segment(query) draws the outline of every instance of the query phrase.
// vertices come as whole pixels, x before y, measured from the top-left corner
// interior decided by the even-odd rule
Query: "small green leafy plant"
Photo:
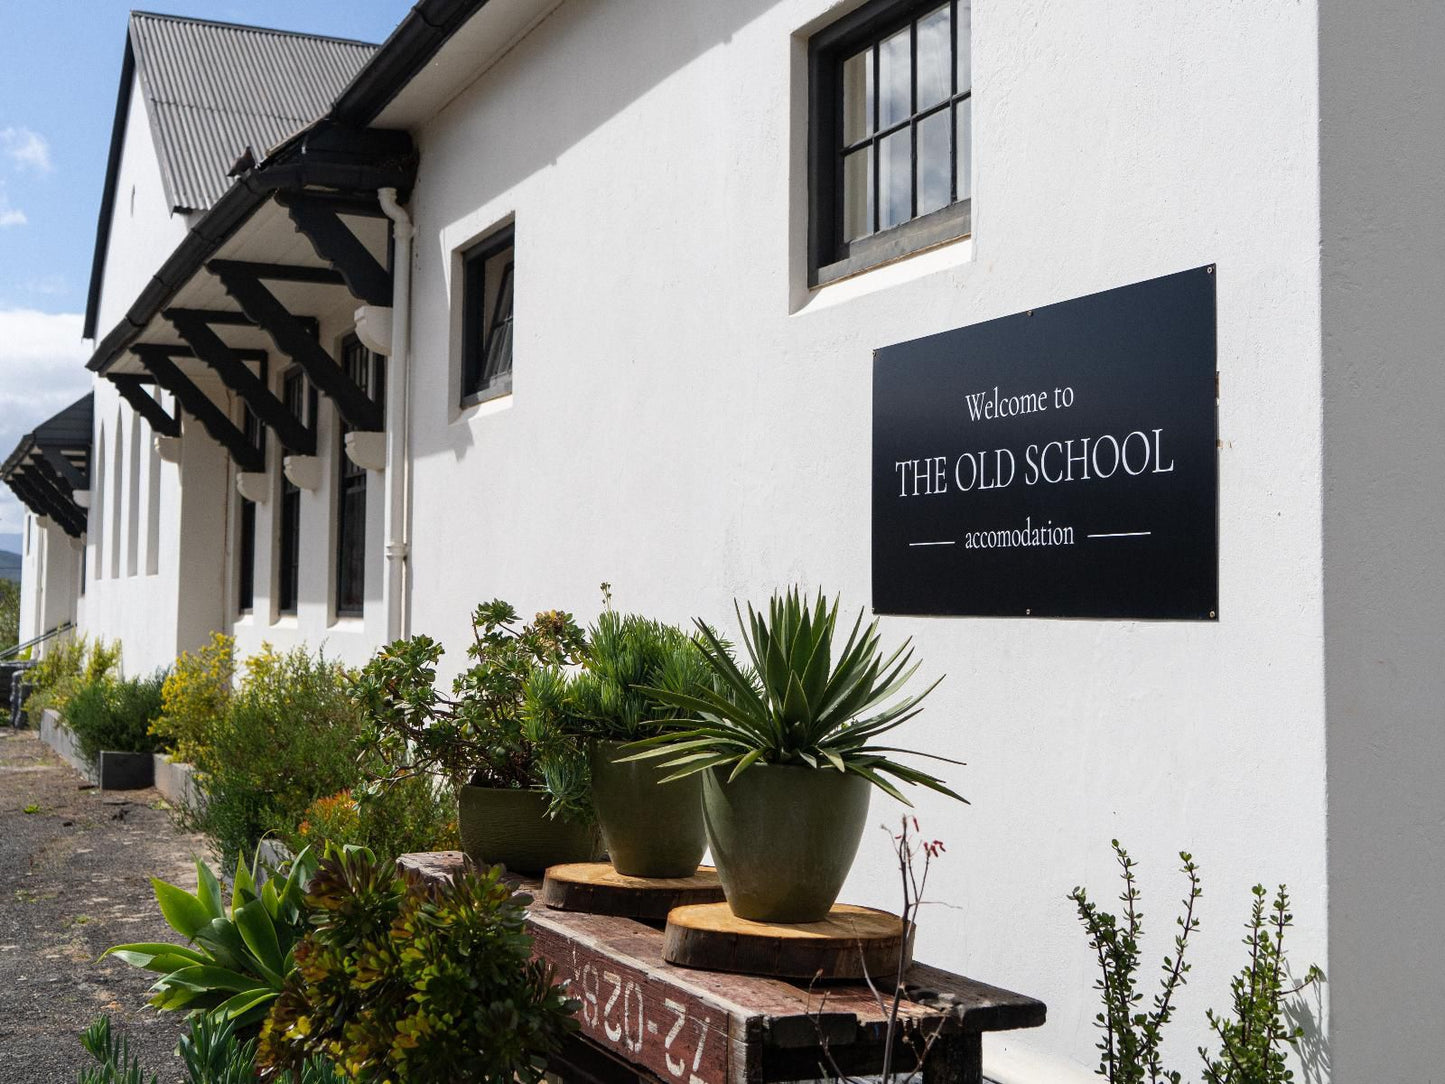
[[[1286,1050],[1304,1036],[1303,1028],[1287,1025],[1283,1018],[1283,1003],[1311,986],[1325,981],[1324,972],[1312,964],[1301,981],[1291,981],[1284,946],[1285,932],[1293,923],[1286,886],[1280,885],[1267,912],[1265,886],[1255,884],[1250,919],[1244,941],[1250,955],[1247,964],[1231,982],[1233,1016],[1223,1016],[1207,1010],[1207,1021],[1221,1044],[1217,1054],[1202,1048],[1198,1051],[1204,1063],[1204,1079],[1210,1084],[1287,1084],[1295,1078],[1287,1063]]]
[[[1161,986],[1148,1009],[1143,1006],[1144,994],[1138,990],[1138,971],[1144,926],[1134,862],[1116,839],[1112,843],[1125,885],[1119,898],[1123,906],[1122,917],[1102,910],[1090,900],[1082,887],[1075,887],[1068,897],[1074,902],[1101,970],[1094,987],[1100,991],[1104,1008],[1096,1017],[1096,1024],[1103,1034],[1098,1044],[1102,1059],[1096,1072],[1114,1084],[1180,1084],[1181,1073],[1164,1069],[1161,1057],[1162,1032],[1172,1016],[1174,992],[1185,983],[1190,966],[1185,960],[1190,935],[1199,927],[1193,911],[1202,891],[1196,865],[1186,851],[1179,855],[1188,884],[1182,912],[1175,921],[1180,931],[1175,935],[1173,956],[1164,956]]]
[[[67,635],[49,646],[38,662],[26,672],[26,682],[31,687],[23,708],[35,724],[44,710],[63,712],[68,700],[80,686],[91,684],[111,676],[120,664],[120,645],[97,639],[93,641],[83,636]]]
[[[528,730],[523,709],[528,680],[541,668],[573,666],[581,654],[585,637],[570,615],[560,611],[539,612],[531,622],[523,625],[514,607],[499,599],[478,606],[473,615],[473,642],[467,650],[472,663],[454,680],[451,697],[436,688],[436,666],[444,651],[440,644],[424,635],[387,644],[363,669],[355,686],[355,698],[371,726],[363,745],[362,759],[382,786],[417,775],[440,772],[456,787],[467,784],[505,788],[537,787],[546,784],[547,766],[542,762],[550,735]],[[569,793],[553,795],[564,809],[576,803],[575,778],[568,781]]]
[[[690,713],[658,736],[642,740],[633,758],[660,757],[676,779],[707,769],[726,769],[730,781],[756,762],[853,772],[907,805],[909,801],[887,776],[965,801],[937,777],[896,761],[891,754],[910,752],[876,740],[917,714],[922,700],[939,684],[940,677],[918,694],[898,696],[917,670],[908,640],[885,657],[875,621],[864,627],[862,610],[845,642],[835,656],[838,602],[828,603],[821,591],[810,608],[796,588],[772,597],[766,614],[735,608],[750,666],[740,666],[719,634],[705,620],[696,620],[699,646],[711,680],[696,684],[687,692],[656,686],[643,688],[645,694]]]
[[[253,1084],[257,1078],[255,1059],[256,1039],[243,1042],[237,1037],[235,1021],[222,1021],[209,1014],[200,1014],[192,1018],[189,1028],[179,1037],[178,1050],[187,1073],[186,1084]],[[100,1016],[83,1032],[80,1040],[97,1064],[80,1070],[79,1084],[159,1084],[156,1075],[146,1076],[125,1040],[117,1041],[113,1034],[109,1017]],[[344,1077],[322,1058],[306,1061],[297,1073],[285,1072],[271,1078],[274,1084],[343,1084]]]
[[[564,1035],[574,1027],[574,1008],[543,963],[532,958],[522,897],[514,897],[499,868],[465,872],[439,886],[407,878],[359,851],[326,857],[305,896],[314,927],[296,951],[297,970],[273,1009],[262,1032],[258,1060],[265,1067],[291,1066],[319,1054],[334,1062],[349,1079],[412,1084],[537,1082]]]
[[[217,724],[227,717],[234,696],[235,644],[233,637],[213,632],[210,641],[195,652],[183,652],[176,660],[162,687],[162,710],[150,729],[164,745],[172,749],[175,759],[193,763],[201,759],[212,745]]]
[[[302,851],[285,870],[265,879],[259,852],[249,867],[242,859],[236,864],[230,907],[223,905],[219,880],[203,862],[196,863],[198,886],[195,894],[153,877],[152,883],[162,916],[188,944],[134,943],[115,946],[104,953],[161,975],[152,988],[151,1004],[162,1010],[205,1011],[244,1030],[260,1024],[295,964],[294,951],[307,926],[303,887],[318,865],[310,851]]]
[[[96,763],[102,750],[151,754],[159,747],[159,741],[150,731],[151,725],[161,711],[161,688],[167,676],[163,670],[147,678],[135,679],[100,678],[80,684],[69,697],[63,709],[64,719],[76,737],[81,755],[92,764]]]

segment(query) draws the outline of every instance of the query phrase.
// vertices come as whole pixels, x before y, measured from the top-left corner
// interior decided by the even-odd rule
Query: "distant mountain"
[[[18,583],[21,578],[21,571],[22,559],[19,553],[6,550],[0,550],[0,579],[7,579]]]

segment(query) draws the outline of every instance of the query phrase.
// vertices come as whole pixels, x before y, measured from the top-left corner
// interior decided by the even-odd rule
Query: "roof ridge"
[[[379,48],[379,43],[349,38],[242,23],[171,14],[137,9],[130,12],[130,20],[141,17],[179,23],[189,23],[202,26],[247,31],[285,37],[301,38],[313,41],[324,41],[368,48],[374,50]]]

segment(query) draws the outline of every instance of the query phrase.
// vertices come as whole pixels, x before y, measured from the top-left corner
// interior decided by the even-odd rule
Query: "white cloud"
[[[28,220],[24,212],[10,204],[3,180],[0,180],[0,229],[16,226],[22,226],[27,224]]]
[[[29,169],[42,174],[51,172],[53,168],[48,143],[43,136],[27,128],[11,126],[0,131],[0,146],[18,169]]]
[[[84,367],[90,353],[81,338],[82,317],[78,314],[50,314],[24,309],[0,310],[0,460],[6,458],[26,433],[92,389],[92,374]],[[8,487],[0,483],[0,533],[19,530],[25,512]]]

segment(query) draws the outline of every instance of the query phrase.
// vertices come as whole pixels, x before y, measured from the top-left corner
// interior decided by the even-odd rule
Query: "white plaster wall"
[[[22,570],[18,643],[24,643],[67,621],[74,621],[76,616],[76,594],[79,586],[80,544],[47,518],[43,519],[27,510],[22,541]],[[44,653],[46,647],[42,644],[33,652],[36,657]]]
[[[926,673],[949,676],[905,741],[969,762],[949,777],[974,803],[966,808],[919,796],[923,827],[950,848],[934,874],[919,956],[1047,1001],[1048,1026],[988,1043],[993,1075],[1026,1081],[1094,1079],[1092,965],[1065,892],[1083,882],[1105,901],[1117,894],[1108,841],[1120,837],[1141,862],[1154,961],[1173,932],[1166,918],[1182,891],[1174,852],[1191,849],[1207,883],[1193,973],[1180,999],[1170,1058],[1192,1077],[1207,1006],[1226,1008],[1251,884],[1289,882],[1296,904],[1295,959],[1326,965],[1325,741],[1321,607],[1317,73],[1315,5],[974,2],[976,239],[809,295],[803,284],[805,33],[842,11],[822,1],[636,2],[565,5],[418,133],[423,165],[413,202],[418,226],[412,422],[415,462],[412,629],[441,638],[460,660],[472,603],[500,594],[527,610],[560,605],[590,619],[608,579],[619,604],[670,619],[728,619],[734,597],[758,600],[789,582],[841,592],[849,607],[868,603],[871,349],[894,342],[1210,262],[1219,264],[1221,616],[1217,624],[1016,620],[885,620],[889,640],[914,635]],[[512,215],[518,237],[514,397],[458,412],[451,299],[455,249]],[[895,904],[894,877],[883,832],[870,832],[845,895],[862,903]],[[898,812],[879,798],[872,819],[891,822]]]
[[[1445,399],[1441,344],[1445,339],[1445,224],[1438,180],[1445,168],[1445,103],[1440,99],[1440,59],[1445,50],[1445,7],[1428,0],[1390,0],[1363,13],[1353,4],[1321,2],[1323,336],[1325,645],[1329,765],[1329,847],[1334,1074],[1336,1080],[1418,1084],[1445,1080],[1445,949],[1438,932],[1445,891],[1445,667],[1445,485],[1445,446],[1439,406]]]
[[[125,670],[139,674],[170,663],[180,647],[193,646],[194,628],[182,629],[181,606],[206,605],[197,582],[182,578],[180,526],[183,494],[196,501],[208,486],[203,471],[192,471],[184,488],[179,465],[161,462],[158,492],[151,493],[152,432],[105,379],[95,382],[95,465],[102,466],[98,443],[104,438],[104,481],[92,480],[91,529],[88,533],[87,590],[80,607],[80,626],[85,633],[123,642]],[[182,240],[189,226],[185,216],[170,213],[141,90],[137,81],[132,88],[97,317],[97,334],[103,336],[119,322],[159,266]],[[150,499],[160,502],[159,550],[152,575],[145,518]],[[136,574],[130,575],[129,547],[132,536],[127,517],[132,506],[138,511]],[[135,425],[141,458],[136,494],[132,495],[132,473],[128,459]],[[210,439],[202,431],[185,438],[187,456],[194,461],[207,455],[194,444]],[[119,539],[119,576],[112,575],[112,557]],[[119,520],[114,514],[117,485],[124,514]],[[121,458],[115,457],[117,425],[120,429]],[[100,503],[100,532],[94,530]]]
[[[284,450],[268,430],[267,469],[270,475],[270,499],[257,506],[254,606],[250,615],[235,616],[239,544],[239,503],[233,498],[230,503],[228,611],[240,658],[257,652],[265,642],[283,650],[304,645],[351,665],[362,665],[385,640],[386,611],[381,592],[384,542],[383,527],[385,482],[384,473],[367,472],[365,600],[362,617],[338,617],[334,614],[337,555],[336,506],[341,454],[339,417],[332,402],[322,394],[318,401],[317,455],[322,459],[322,482],[316,491],[301,491],[299,596],[296,615],[279,615],[277,603],[280,483]],[[320,338],[337,357],[341,339],[355,328],[348,320],[322,320]],[[280,396],[282,374],[291,363],[282,355],[272,355],[272,390]]]

